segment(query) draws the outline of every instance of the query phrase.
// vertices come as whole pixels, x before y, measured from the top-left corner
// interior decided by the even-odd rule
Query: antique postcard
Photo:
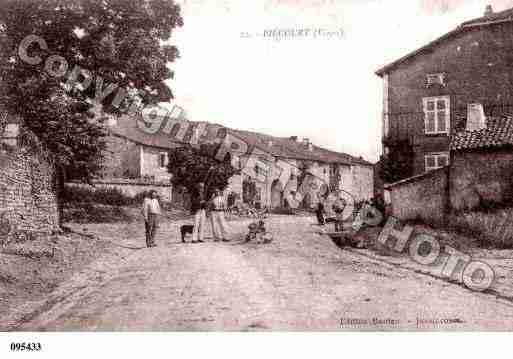
[[[0,332],[51,332],[510,332],[513,322],[513,0],[260,0],[0,0]],[[45,341],[10,341],[8,353],[45,351]]]

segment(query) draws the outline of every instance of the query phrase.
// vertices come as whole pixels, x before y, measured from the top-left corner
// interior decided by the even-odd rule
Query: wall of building
[[[483,203],[510,203],[513,199],[512,193],[513,175],[513,152],[510,148],[500,150],[486,150],[466,152],[455,152],[452,156],[452,163],[450,173],[450,180],[451,204],[454,210],[471,210]]]
[[[242,175],[235,175],[235,176],[230,177],[228,186],[225,190],[224,193],[225,197],[227,197],[229,193],[233,192],[237,194],[238,194],[240,200],[242,200],[242,184],[243,178],[242,180]]]
[[[391,197],[392,215],[401,220],[408,220],[421,219],[426,221],[439,220],[443,219],[444,214],[448,208],[448,197],[447,193],[448,173],[447,168],[443,168],[402,181],[387,187]]]
[[[348,191],[355,197],[356,201],[369,200],[373,198],[374,194],[374,170],[372,166],[365,166],[358,165],[354,166],[351,166],[351,186]]]
[[[391,139],[409,139],[413,143],[415,154],[414,164],[415,174],[424,172],[424,155],[431,152],[447,151],[449,146],[449,136],[437,135],[426,136],[424,132],[424,119],[422,97],[450,96],[451,106],[451,129],[463,126],[462,119],[466,117],[467,103],[482,103],[487,114],[498,114],[504,111],[503,105],[511,105],[505,109],[511,113],[513,92],[513,24],[503,23],[465,32],[456,36],[405,62],[389,73],[387,94],[389,111],[387,121],[389,125],[388,134]],[[432,73],[446,73],[446,85],[426,86],[426,75]]]
[[[167,165],[167,161],[165,167],[161,167],[159,159],[160,155],[169,151],[165,149],[152,148],[154,147],[140,146],[141,154],[141,176],[149,176],[153,178],[158,181],[169,181],[172,175],[168,172]]]
[[[10,150],[0,150],[0,212],[2,216],[2,227],[0,233],[0,245],[10,240],[10,236],[15,232],[32,232],[48,234],[57,230],[59,226],[57,200],[54,183],[54,167],[41,153],[31,153],[17,148]],[[10,234],[5,233],[10,228]]]
[[[123,138],[114,136],[110,136],[106,138],[107,144],[107,150],[104,154],[103,171],[103,178],[137,178],[141,177],[140,156],[140,145]]]

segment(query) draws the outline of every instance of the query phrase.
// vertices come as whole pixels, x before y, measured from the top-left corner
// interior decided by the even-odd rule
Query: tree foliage
[[[216,189],[223,190],[228,186],[229,179],[240,172],[232,166],[231,159],[228,153],[222,162],[215,157],[220,145],[216,144],[203,144],[198,148],[190,146],[181,147],[171,150],[169,154],[169,162],[168,169],[172,176],[172,185],[184,187],[191,193],[195,191],[197,184],[201,182],[205,183],[205,188],[209,198]]]
[[[103,124],[91,111],[93,105],[101,103],[103,112],[119,114],[128,108],[135,97],[142,104],[152,104],[169,100],[173,95],[163,80],[171,78],[173,74],[167,65],[178,57],[178,51],[174,46],[162,44],[169,40],[173,29],[182,25],[179,6],[171,0],[0,0],[0,103],[10,114],[19,115],[24,124],[54,156],[58,165],[75,178],[89,180],[91,176],[100,170],[102,153],[105,148],[105,132]],[[29,35],[36,35],[43,38],[49,48],[45,49],[34,43],[27,49],[31,57],[38,56],[42,59],[38,65],[28,64],[20,58],[18,51],[21,41]],[[68,62],[67,70],[63,77],[52,76],[45,69],[45,61],[52,55],[61,56]],[[88,71],[92,80],[89,86],[82,90],[66,84],[76,66]],[[127,95],[117,106],[113,106],[113,100],[122,88]],[[112,85],[114,90],[102,100],[96,95]],[[57,72],[59,66],[51,68]]]
[[[385,155],[380,158],[380,163],[381,163],[379,175],[382,180],[386,183],[393,183],[412,176],[413,172],[413,160],[414,156],[412,147],[405,141],[401,142],[397,142],[394,146],[390,146],[390,151],[388,155]]]
[[[246,178],[243,182],[243,202],[251,205],[254,206],[257,195],[257,188],[255,180],[254,180],[250,178]]]

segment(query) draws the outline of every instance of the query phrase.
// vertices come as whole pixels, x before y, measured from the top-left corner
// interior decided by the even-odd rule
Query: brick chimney
[[[487,5],[485,9],[484,17],[485,16],[489,16],[493,14],[494,13],[492,5]]]
[[[484,129],[487,127],[486,122],[486,117],[484,113],[483,105],[479,103],[472,104],[468,104],[467,109],[467,116],[466,131],[476,131]]]

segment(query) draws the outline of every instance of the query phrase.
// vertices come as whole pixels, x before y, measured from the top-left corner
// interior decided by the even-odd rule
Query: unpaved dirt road
[[[513,305],[489,295],[471,292],[464,288],[405,270],[390,267],[336,247],[329,239],[315,234],[318,229],[310,218],[274,217],[267,221],[276,241],[266,245],[246,244],[236,241],[226,244],[209,242],[202,244],[180,244],[178,237],[178,223],[163,225],[157,238],[158,248],[144,249],[141,224],[88,226],[89,231],[111,240],[120,246],[119,256],[96,263],[64,284],[44,303],[32,303],[3,321],[11,330],[80,331],[184,331],[207,330],[456,330],[513,330]],[[231,232],[242,234],[247,226],[247,222],[232,222]]]

